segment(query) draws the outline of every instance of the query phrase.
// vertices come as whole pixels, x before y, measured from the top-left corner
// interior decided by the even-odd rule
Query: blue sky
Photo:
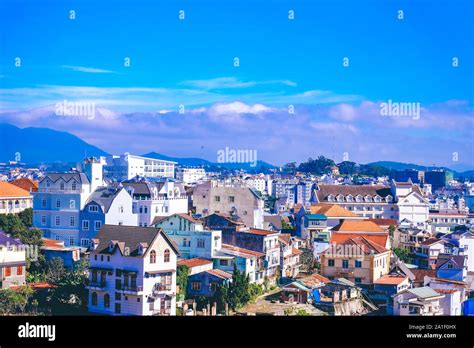
[[[45,1],[3,0],[0,5],[0,120],[23,126],[43,126],[70,131],[110,152],[153,150],[171,155],[194,156],[197,145],[207,143],[205,156],[213,161],[216,151],[227,146],[259,149],[260,159],[279,164],[292,160],[300,161],[320,153],[338,158],[350,148],[356,161],[393,160],[474,168],[472,110],[474,95],[474,3],[470,1],[412,1],[296,1],[242,1],[183,1]],[[51,111],[47,107],[65,99],[94,101],[102,111],[95,120],[51,121],[44,114]],[[373,115],[378,103],[389,100],[420,103],[423,111],[419,121],[370,122],[364,115]],[[144,129],[154,127],[155,134],[127,150],[113,139],[117,131],[101,124],[101,119],[113,119],[118,128],[127,124],[131,114],[137,115]],[[287,126],[292,138],[282,142],[278,127]],[[185,142],[174,143],[171,134],[189,133]],[[187,116],[175,114],[181,103],[192,113]],[[299,111],[289,119],[286,109],[291,103]],[[459,57],[459,68],[452,68],[452,57]],[[153,113],[163,115],[158,129]],[[460,153],[458,163],[452,163],[452,152]],[[15,57],[21,57],[21,68],[13,66]],[[185,10],[185,20],[178,20],[178,10]],[[404,10],[404,20],[397,20],[397,10]],[[131,67],[123,67],[124,57],[130,57]],[[240,68],[233,67],[234,56],[240,58]],[[349,68],[342,67],[343,57],[349,57]],[[446,151],[445,155],[435,151],[441,143]],[[294,10],[295,20],[288,20],[288,10]],[[69,10],[76,11],[76,20],[69,19]],[[243,122],[246,133],[239,133],[239,122]],[[260,134],[258,128],[267,127],[267,133]],[[395,140],[404,139],[402,144],[389,144]],[[265,139],[256,141],[252,134]],[[364,144],[356,143],[358,137]]]

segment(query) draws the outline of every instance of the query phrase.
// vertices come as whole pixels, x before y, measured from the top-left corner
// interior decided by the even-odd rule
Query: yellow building
[[[321,274],[330,279],[345,278],[357,284],[372,284],[378,279],[389,272],[391,251],[380,245],[362,236],[349,238],[338,244],[331,244],[327,250],[320,254],[321,259]]]

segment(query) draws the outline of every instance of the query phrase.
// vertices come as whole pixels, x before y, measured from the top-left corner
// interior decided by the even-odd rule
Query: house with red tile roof
[[[186,259],[178,261],[177,264],[179,267],[180,265],[187,266],[189,269],[189,275],[193,275],[204,271],[212,270],[213,268],[213,261],[211,260],[202,259],[198,258],[194,258],[192,259]]]

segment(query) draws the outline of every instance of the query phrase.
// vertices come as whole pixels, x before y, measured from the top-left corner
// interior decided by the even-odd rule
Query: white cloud
[[[96,68],[91,67],[75,66],[64,65],[60,67],[75,71],[83,72],[88,73],[115,73],[114,71]]]

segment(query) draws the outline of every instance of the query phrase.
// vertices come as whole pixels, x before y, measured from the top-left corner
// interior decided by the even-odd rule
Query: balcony
[[[164,315],[171,315],[171,310],[169,307],[168,309],[164,309],[154,310],[152,311],[152,315],[157,315],[155,316]]]
[[[84,190],[82,189],[79,190],[79,189],[74,190],[70,189],[49,188],[39,188],[37,192],[40,193],[52,193],[71,194],[79,194],[84,193]]]
[[[172,287],[172,285],[170,284],[155,284],[154,289],[153,287],[152,294],[153,296],[157,296],[164,292],[169,291],[171,291]]]
[[[118,288],[117,286],[117,290],[132,294],[136,294],[141,292],[143,291],[143,287],[142,286],[130,285],[124,286],[126,285],[123,285]]]
[[[103,289],[107,287],[107,283],[106,280],[101,280],[97,281],[91,281],[88,286],[89,289],[99,289],[97,290]]]
[[[338,273],[342,275],[342,274],[347,275],[353,275],[354,273],[354,268],[351,267],[347,268],[341,267],[337,269]]]

